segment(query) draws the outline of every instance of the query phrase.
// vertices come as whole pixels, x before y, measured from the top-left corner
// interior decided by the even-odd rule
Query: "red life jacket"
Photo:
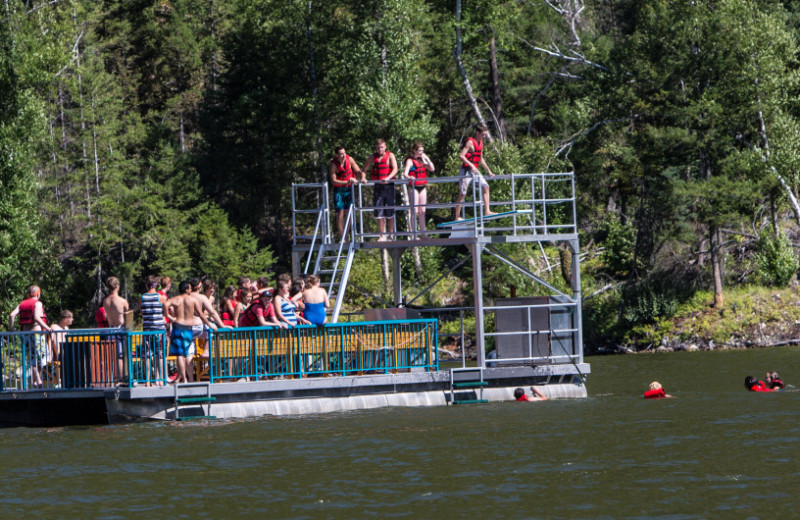
[[[95,315],[96,324],[98,328],[110,328],[105,310],[102,306],[96,310]]]
[[[663,388],[649,390],[644,393],[644,399],[654,399],[665,398],[666,396],[665,392]]]
[[[260,306],[263,310],[263,315],[265,319],[271,316],[270,309],[272,303],[265,306],[260,298],[255,300],[247,307],[243,313],[240,313],[238,327],[256,327],[260,326],[260,322],[258,319],[258,314],[256,310]]]
[[[379,158],[378,159],[377,154],[373,154],[373,160],[371,176],[371,180],[384,180],[391,172],[391,167],[389,159],[391,152],[387,150],[383,157]]]
[[[467,152],[466,155],[467,158],[472,165],[479,167],[480,162],[482,155],[483,145],[483,141],[479,142],[472,137],[468,137],[466,141],[472,141],[474,148],[474,152]],[[470,168],[470,165],[466,163],[462,163],[465,168]]]
[[[427,169],[425,164],[423,161],[415,159],[411,157],[407,157],[407,160],[412,160],[412,166],[409,171],[410,176],[417,180],[413,181],[413,186],[423,186],[427,184]]]
[[[334,164],[336,168],[337,172],[337,176],[339,181],[346,181],[350,180],[353,176],[353,174],[349,155],[346,155],[344,165],[340,164],[336,159],[332,159],[332,164]],[[334,186],[335,189],[344,189],[347,187],[341,186]]]
[[[35,323],[34,317],[35,305],[39,300],[36,298],[29,298],[22,301],[19,305],[19,322],[21,326],[29,326]],[[45,319],[44,310],[43,309],[42,318]]]

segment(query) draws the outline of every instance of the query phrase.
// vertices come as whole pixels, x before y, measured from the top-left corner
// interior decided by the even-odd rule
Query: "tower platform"
[[[417,205],[409,180],[394,181],[397,204],[393,207],[395,218],[387,220],[386,232],[381,235],[374,215],[379,208],[373,204],[373,192],[376,182],[357,183],[352,188],[353,205],[338,213],[333,207],[330,187],[325,183],[292,185],[293,223],[293,269],[295,274],[316,272],[332,298],[331,321],[339,319],[352,265],[358,261],[358,250],[385,249],[392,257],[393,307],[400,309],[412,304],[420,295],[411,300],[404,298],[400,261],[402,253],[409,248],[451,247],[469,251],[457,265],[441,276],[436,282],[468,261],[472,260],[475,330],[478,347],[478,366],[534,364],[583,363],[579,249],[573,173],[502,174],[489,179],[491,202],[486,204],[478,187],[471,182],[460,219],[454,213],[459,177],[431,178],[426,187],[428,204]],[[548,267],[552,269],[543,244],[566,244],[571,253],[570,292],[563,292],[514,253],[514,245],[535,244]],[[487,254],[532,280],[535,291],[527,297],[485,301],[482,260]],[[495,350],[498,361],[486,360],[483,347],[487,344]],[[488,315],[494,315],[495,331],[485,331]],[[413,216],[424,212],[425,227]],[[423,316],[432,317],[425,309],[415,309]]]

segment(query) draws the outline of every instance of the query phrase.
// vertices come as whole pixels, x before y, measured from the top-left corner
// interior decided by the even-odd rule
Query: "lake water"
[[[388,518],[598,518],[675,519],[704,518],[795,518],[800,504],[800,393],[792,390],[773,394],[747,393],[742,383],[748,373],[762,379],[766,370],[778,370],[786,383],[800,385],[799,348],[780,349],[590,357],[589,399],[405,409],[383,409],[305,417],[72,428],[0,430],[0,450],[4,471],[0,505],[6,518]],[[652,379],[659,380],[676,399],[647,401],[640,397]]]

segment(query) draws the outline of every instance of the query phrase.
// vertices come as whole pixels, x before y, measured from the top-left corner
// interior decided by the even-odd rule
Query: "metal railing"
[[[0,332],[0,368],[2,375],[0,390],[17,390],[72,388],[98,388],[112,386],[125,380],[130,372],[130,334],[120,329],[81,329],[64,331]]]
[[[300,326],[287,329],[269,328],[244,328],[221,330],[212,336],[209,377],[211,381],[292,377],[298,378],[323,375],[354,375],[370,372],[388,373],[400,370],[438,370],[438,354],[435,347],[437,332],[437,320],[410,320],[404,321],[365,322],[328,324],[324,327]]]
[[[450,238],[456,230],[477,237],[489,235],[536,236],[578,233],[575,200],[575,181],[573,173],[530,173],[501,175],[486,179],[490,186],[491,210],[497,213],[507,213],[504,218],[486,219],[480,186],[474,182],[470,183],[471,196],[463,204],[465,223],[453,226],[455,201],[442,202],[438,191],[452,192],[452,200],[457,196],[459,177],[434,177],[428,179],[428,198],[439,202],[431,202],[424,205],[426,216],[445,226],[426,229],[425,235],[430,238]],[[296,184],[292,185],[293,233],[294,245],[319,240],[319,228],[332,229],[335,212],[330,211],[329,189],[326,183],[312,184]],[[418,240],[424,233],[417,226],[415,197],[409,195],[414,190],[411,179],[396,179],[392,183],[404,193],[407,204],[399,203],[395,205],[394,229],[387,230],[391,240]],[[354,185],[354,207],[356,212],[355,235],[358,242],[376,241],[380,236],[372,212],[379,207],[372,205],[372,189],[378,182],[371,181]],[[329,234],[321,233],[327,244],[331,239]],[[401,223],[398,217],[406,215],[405,222]]]
[[[323,327],[301,325],[290,329],[263,327],[224,329],[211,334],[203,346],[205,357],[194,356],[197,377],[213,382],[283,378],[298,378],[329,375],[354,375],[416,370],[437,371],[439,360],[436,344],[438,329],[436,319],[416,320],[328,324]],[[140,385],[144,384],[161,385],[168,383],[170,363],[177,359],[169,355],[167,333],[158,331],[130,332],[117,329],[89,329],[58,332],[39,331],[0,333],[0,367],[2,371],[1,391],[9,391],[106,388],[122,384]]]
[[[514,347],[501,353],[501,358],[487,359],[486,366],[506,365],[553,364],[568,364],[582,361],[582,354],[579,346],[578,329],[574,309],[578,308],[576,302],[558,302],[543,304],[523,304],[511,306],[484,306],[487,320],[485,337],[491,339],[492,350],[496,350],[498,338],[501,343],[518,343]],[[464,324],[474,318],[475,312],[474,307],[465,307],[414,308],[414,312],[426,318],[434,319],[439,323],[436,343],[437,349],[453,356],[452,361],[460,363],[462,367],[467,367],[466,344],[468,338],[475,340],[474,329],[469,333]],[[498,311],[504,312],[517,311],[524,316],[519,322],[519,327],[511,330],[499,331],[489,332],[488,327],[496,320],[495,316],[488,317]],[[534,325],[533,316],[537,313],[547,312],[550,328],[540,328]],[[363,313],[341,313],[340,319],[354,320],[363,319]],[[452,343],[455,338],[456,350],[446,350],[443,346]],[[558,314],[561,323],[553,327],[553,317]],[[508,355],[509,350],[523,354],[512,357]]]

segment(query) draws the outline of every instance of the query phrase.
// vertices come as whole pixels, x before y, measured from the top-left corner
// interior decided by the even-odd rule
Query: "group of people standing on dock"
[[[333,156],[328,165],[329,180],[332,187],[338,234],[341,238],[344,234],[345,219],[348,210],[353,204],[353,185],[373,181],[373,211],[378,224],[379,236],[378,241],[386,241],[394,226],[396,199],[395,186],[400,168],[395,155],[388,150],[384,139],[378,138],[375,144],[375,152],[371,154],[361,168],[342,146],[335,147]],[[456,201],[455,220],[462,220],[461,209],[472,181],[479,184],[485,206],[484,215],[492,215],[489,186],[481,171],[482,167],[489,177],[494,177],[483,156],[484,139],[488,132],[485,125],[479,124],[474,127],[474,134],[466,139],[459,154],[462,164],[459,170],[459,193]],[[423,142],[417,141],[412,146],[411,152],[403,161],[402,173],[399,178],[407,180],[412,189],[411,194],[418,229],[423,238],[427,238],[426,216],[428,175],[435,172],[434,162],[426,155]]]
[[[316,275],[303,275],[293,279],[287,274],[280,274],[273,289],[267,276],[253,281],[248,277],[239,278],[238,287],[231,285],[226,288],[218,307],[215,296],[217,286],[215,280],[194,278],[179,283],[177,294],[170,295],[172,284],[170,277],[146,276],[139,306],[143,332],[163,332],[163,334],[144,334],[139,353],[149,375],[152,362],[156,381],[164,380],[166,351],[177,360],[177,382],[191,382],[193,378],[191,360],[198,351],[197,340],[207,340],[209,331],[242,327],[267,327],[288,328],[303,324],[323,326],[327,319],[326,310],[330,305],[327,292]],[[29,359],[33,386],[42,386],[42,370],[50,363],[60,361],[65,332],[72,325],[73,313],[64,309],[58,324],[48,325],[39,286],[31,285],[24,300],[9,315],[9,331],[18,323],[21,331],[46,332],[22,336],[24,355]],[[105,281],[108,293],[94,314],[97,328],[124,330],[132,325],[134,312],[128,300],[120,295],[120,280],[112,276]],[[112,334],[117,362],[116,372],[121,380],[125,369],[125,343],[123,334]],[[200,356],[208,357],[208,348]]]

